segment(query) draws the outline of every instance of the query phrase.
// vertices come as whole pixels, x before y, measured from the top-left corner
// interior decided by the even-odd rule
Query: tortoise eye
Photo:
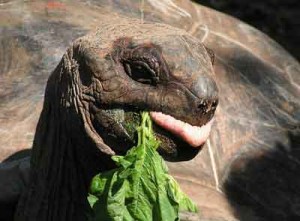
[[[141,83],[146,84],[157,85],[159,78],[155,70],[152,69],[147,63],[148,62],[135,60],[133,61],[127,61],[123,63],[125,71],[132,79]]]

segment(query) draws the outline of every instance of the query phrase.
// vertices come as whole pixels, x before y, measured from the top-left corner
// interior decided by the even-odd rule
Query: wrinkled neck
[[[88,210],[88,205],[86,199],[89,182],[93,176],[83,163],[84,154],[77,151],[82,149],[81,144],[73,142],[65,124],[65,119],[62,119],[60,115],[55,116],[55,114],[45,108],[41,116],[37,130],[33,148],[33,153],[31,163],[31,175],[30,184],[27,191],[23,195],[16,214],[16,220],[26,220],[35,221],[53,220],[57,221],[62,220],[86,220],[85,216]]]
[[[82,93],[80,84],[78,64],[73,57],[73,49],[71,48],[63,57],[63,59],[51,75],[47,84],[43,109],[38,123],[34,140],[31,162],[31,179],[27,190],[22,196],[18,204],[15,220],[20,221],[63,221],[68,220],[77,221],[84,221],[89,210],[87,199],[88,186],[93,176],[97,174],[100,170],[106,170],[112,168],[112,162],[110,157],[113,152],[108,148],[110,150],[101,152],[99,149],[103,143],[100,137],[93,128],[90,121],[89,116],[88,104],[81,98]]]
[[[37,127],[33,147],[31,163],[31,174],[30,183],[27,190],[22,196],[19,202],[14,220],[42,221],[49,220],[58,221],[73,220],[84,221],[89,207],[86,199],[89,183],[96,170],[101,165],[95,165],[99,162],[94,159],[97,155],[85,150],[89,144],[84,135],[83,123],[76,110],[75,104],[71,108],[67,108],[65,104],[69,102],[66,97],[76,98],[77,94],[71,93],[72,86],[69,82],[68,76],[63,76],[62,73],[66,72],[64,62],[61,62],[51,76],[48,82],[45,97],[44,105]]]

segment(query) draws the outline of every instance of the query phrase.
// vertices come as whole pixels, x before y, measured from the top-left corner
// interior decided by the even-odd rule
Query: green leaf
[[[91,194],[89,194],[88,197],[88,201],[91,207],[93,207],[96,202],[98,201],[98,197],[95,196]]]
[[[177,182],[168,174],[168,170],[164,161],[156,150],[159,144],[154,135],[152,129],[152,122],[148,112],[143,112],[141,126],[137,128],[138,134],[138,145],[130,149],[125,156],[116,156],[112,157],[118,167],[117,169],[99,174],[94,177],[91,183],[88,199],[94,213],[90,221],[100,221],[104,220],[121,221],[147,221],[155,220],[170,221],[179,220],[179,211],[197,212],[197,206],[181,191]]]

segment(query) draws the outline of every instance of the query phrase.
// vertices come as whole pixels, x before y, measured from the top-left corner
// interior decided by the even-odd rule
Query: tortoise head
[[[155,123],[154,129],[157,136],[162,142],[159,151],[166,159],[174,161],[191,159],[197,154],[208,135],[209,126],[218,102],[217,88],[213,78],[213,71],[210,53],[201,43],[183,31],[163,25],[147,24],[141,24],[135,21],[134,25],[121,24],[111,30],[109,26],[102,27],[96,32],[77,40],[68,51],[52,77],[56,79],[55,82],[49,80],[50,85],[55,84],[60,92],[52,96],[59,98],[60,102],[61,112],[75,110],[74,114],[67,117],[71,121],[65,123],[70,126],[70,134],[74,134],[77,141],[81,135],[74,128],[76,115],[80,116],[81,122],[88,137],[103,151],[107,154],[123,154],[135,144],[135,128],[140,124],[139,112],[145,110],[150,111]],[[55,90],[52,86],[47,89],[51,95]]]
[[[136,138],[135,130],[140,122],[140,112],[145,110],[150,112],[155,123],[154,128],[157,138],[162,141],[159,151],[164,158],[171,161],[190,160],[198,153],[208,136],[212,120],[218,101],[218,90],[213,78],[213,72],[211,54],[200,42],[183,31],[163,25],[146,23],[142,24],[132,20],[130,24],[104,25],[95,32],[77,40],[64,56],[61,62],[51,76],[46,91],[44,110],[56,108],[58,118],[52,120],[64,124],[67,132],[65,136],[70,137],[72,143],[79,144],[84,148],[83,152],[88,152],[89,146],[96,146],[102,155],[125,154],[127,150],[135,144]]]
[[[56,220],[65,220],[64,217],[73,217],[72,220],[85,220],[84,216],[89,208],[86,198],[89,184],[93,176],[100,171],[104,171],[116,167],[110,157],[115,154],[124,154],[135,142],[135,127],[140,123],[139,116],[140,111],[149,110],[156,124],[154,130],[162,144],[159,151],[167,159],[175,161],[192,159],[197,153],[208,135],[210,125],[217,103],[217,88],[213,78],[213,72],[211,60],[209,54],[203,45],[185,32],[168,26],[156,24],[143,24],[130,20],[127,24],[122,19],[119,24],[103,25],[97,31],[77,40],[67,51],[58,65],[49,78],[46,89],[43,109],[38,123],[34,140],[31,161],[31,174],[29,190],[25,192],[18,205],[17,216],[22,217],[29,213],[31,221],[33,216],[45,221],[49,214],[57,214]],[[194,139],[195,135],[201,138]]]

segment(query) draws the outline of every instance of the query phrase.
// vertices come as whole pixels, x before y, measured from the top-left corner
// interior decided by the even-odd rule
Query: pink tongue
[[[207,124],[200,127],[194,126],[191,125],[182,121],[176,119],[169,115],[164,114],[160,112],[150,112],[150,114],[155,123],[156,123],[163,128],[178,136],[190,145],[194,147],[199,147],[208,139],[210,132],[213,119],[208,122]]]

